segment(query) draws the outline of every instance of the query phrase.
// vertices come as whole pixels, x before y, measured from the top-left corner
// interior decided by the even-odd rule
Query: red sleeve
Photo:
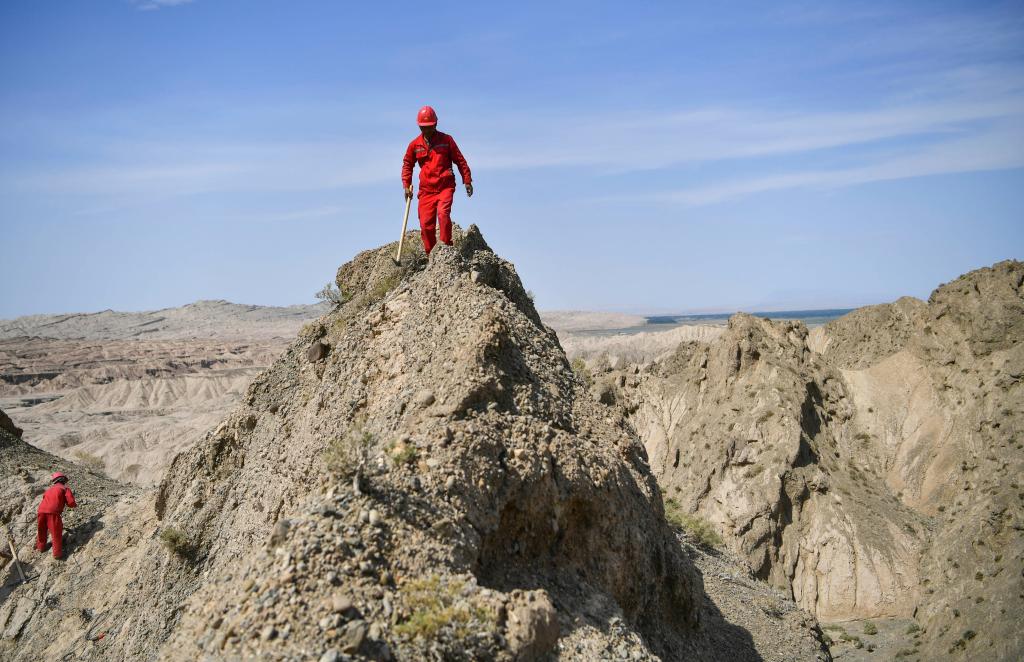
[[[71,489],[65,485],[64,489],[66,501],[66,505],[71,508],[76,508],[77,504]]]
[[[402,180],[403,186],[407,188],[412,185],[412,175],[415,162],[414,151],[414,141],[408,145],[403,161],[402,172]]]
[[[453,138],[449,135],[448,139],[450,145],[451,157],[457,166],[464,184],[472,184],[472,179],[471,172],[467,162]]]

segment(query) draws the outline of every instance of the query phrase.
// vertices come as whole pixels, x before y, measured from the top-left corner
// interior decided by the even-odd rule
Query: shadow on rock
[[[66,559],[84,547],[92,538],[95,534],[104,528],[100,513],[96,514],[89,518],[78,522],[76,522],[65,530],[65,536],[63,548],[63,552]]]
[[[8,564],[3,575],[3,581],[0,585],[0,607],[4,604],[12,593],[16,591],[18,587],[22,585],[21,577],[18,571],[10,561],[9,557],[0,557],[1,560]],[[38,576],[32,564],[25,561],[25,559],[20,559],[20,567],[29,583]]]

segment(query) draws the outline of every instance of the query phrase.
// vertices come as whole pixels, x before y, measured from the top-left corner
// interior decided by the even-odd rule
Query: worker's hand
[[[468,197],[472,197],[474,189],[472,183],[467,183],[465,186],[467,195]]]
[[[413,188],[411,185],[404,188],[404,196],[407,200],[412,198],[413,196]]]

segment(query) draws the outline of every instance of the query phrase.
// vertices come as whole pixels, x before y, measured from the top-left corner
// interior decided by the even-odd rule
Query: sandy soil
[[[660,358],[674,350],[682,341],[710,342],[722,334],[725,325],[701,324],[674,326],[666,330],[656,330],[631,333],[558,332],[560,341],[567,355],[571,359],[578,357],[588,360],[604,354],[613,362],[636,362],[640,363]]]
[[[274,308],[205,301],[179,308],[141,313],[102,312],[98,313],[25,317],[0,323],[0,405],[36,446],[101,470],[119,480],[144,485],[157,483],[170,460],[220,421],[234,407],[253,378],[269,365],[304,324],[326,310],[320,305]]]
[[[614,329],[621,329],[644,326],[646,322],[646,317],[621,313],[582,311],[570,311],[554,310],[554,311],[540,311],[543,322],[558,333]]]

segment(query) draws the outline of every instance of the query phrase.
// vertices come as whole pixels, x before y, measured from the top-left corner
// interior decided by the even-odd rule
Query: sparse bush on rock
[[[336,284],[329,282],[319,291],[315,294],[315,298],[323,302],[331,304],[335,306],[339,306],[346,302],[347,298]]]
[[[350,475],[366,463],[369,452],[375,441],[374,435],[361,427],[356,427],[344,436],[334,438],[324,452],[324,461],[329,471],[346,476]]]
[[[192,545],[185,534],[177,528],[171,527],[166,527],[161,530],[159,535],[161,542],[166,549],[177,557],[184,559],[188,559],[192,557],[194,550]]]
[[[573,371],[588,389],[594,384],[594,378],[585,361],[582,358],[578,357],[572,360],[571,365]]]
[[[715,548],[723,546],[723,540],[711,523],[694,514],[687,513],[675,498],[665,499],[665,517],[669,524],[679,531],[683,531],[690,535],[700,544],[706,547]]]
[[[443,630],[448,630],[455,638],[462,639],[475,632],[494,630],[496,623],[496,615],[473,599],[464,597],[466,583],[458,578],[444,579],[435,573],[425,577],[412,579],[400,586],[399,593],[409,614],[409,618],[394,627],[397,634],[411,638],[433,639]]]

